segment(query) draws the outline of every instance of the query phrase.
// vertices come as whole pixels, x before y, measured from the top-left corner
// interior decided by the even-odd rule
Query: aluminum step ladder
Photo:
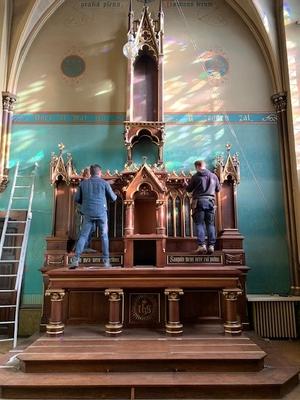
[[[34,190],[34,184],[37,164],[31,175],[19,175],[19,162],[16,166],[8,205],[3,225],[0,242],[0,342],[12,341],[15,348],[17,344],[19,307],[25,261],[28,239],[32,216],[31,210]]]

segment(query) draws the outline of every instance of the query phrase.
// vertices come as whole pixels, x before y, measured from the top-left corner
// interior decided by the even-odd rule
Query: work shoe
[[[209,254],[213,254],[214,252],[214,245],[209,245],[208,248],[207,253]]]
[[[72,258],[70,265],[69,263],[68,269],[76,269],[79,265],[79,258],[75,256],[73,257]]]
[[[90,248],[84,248],[83,251],[85,253],[96,253],[97,251],[97,250]]]
[[[112,266],[109,259],[104,259],[103,261],[103,265],[106,269],[107,268],[113,267]]]
[[[205,244],[201,244],[203,245],[199,245],[196,250],[196,253],[203,254],[207,252],[207,248]]]

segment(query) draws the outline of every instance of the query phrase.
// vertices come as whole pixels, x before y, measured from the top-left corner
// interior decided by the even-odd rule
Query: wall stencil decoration
[[[84,25],[91,23],[92,19],[89,15],[86,15],[86,13],[81,13],[77,11],[78,12],[71,13],[65,17],[64,22],[64,24],[65,26],[70,28],[71,29],[74,27]]]
[[[85,70],[85,63],[81,56],[75,55],[70,55],[66,57],[65,57],[61,64],[61,67],[63,74],[70,78],[76,78],[83,74]]]
[[[60,65],[61,72],[64,80],[69,84],[78,84],[82,78],[84,74],[86,69],[86,65],[85,61],[79,51],[72,49],[63,59]]]
[[[198,20],[206,24],[213,26],[225,25],[228,24],[228,23],[230,16],[226,11],[228,10],[221,4],[217,4],[217,2],[215,1],[211,1],[209,2],[200,2],[200,4],[203,3],[202,7],[198,4],[199,2],[196,2],[197,6],[199,10],[197,13],[197,16]],[[205,3],[207,3],[205,8]]]

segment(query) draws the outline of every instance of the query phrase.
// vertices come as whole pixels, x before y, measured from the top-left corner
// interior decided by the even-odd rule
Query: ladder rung
[[[0,308],[14,308],[17,306],[15,305],[0,305]]]
[[[21,260],[0,260],[0,263],[6,263],[10,262],[11,264],[11,262],[16,263],[14,262],[18,262]]]
[[[28,199],[27,195],[26,197],[22,196],[15,196],[11,198],[13,199],[12,200],[27,199]]]
[[[24,236],[24,233],[6,233],[5,236]]]
[[[18,208],[20,209],[16,208],[11,208],[10,211],[28,211],[28,209],[24,209]]]
[[[16,322],[14,321],[0,321],[0,325],[9,324],[13,324]]]
[[[8,223],[26,223],[26,220],[18,220],[20,221],[17,220],[15,221],[8,221]]]
[[[22,246],[3,246],[3,249],[13,249],[22,248]]]
[[[0,293],[6,293],[10,292],[8,293],[15,292],[17,291],[14,289],[6,289],[8,290],[4,289],[0,289]]]
[[[4,339],[0,339],[0,342],[11,341],[15,340],[13,339],[15,338],[6,338]]]
[[[18,275],[16,274],[0,274],[0,277],[7,277],[8,278],[15,277]]]
[[[29,185],[16,185],[15,188],[31,188],[31,186]]]
[[[15,177],[20,178],[31,178],[34,176],[30,175],[29,176],[23,175],[18,175]]]

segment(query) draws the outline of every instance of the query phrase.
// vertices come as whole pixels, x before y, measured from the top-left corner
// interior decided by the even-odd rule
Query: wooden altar
[[[52,154],[50,169],[51,182],[54,188],[53,229],[52,235],[46,239],[45,263],[42,269],[45,293],[50,295],[45,297],[42,325],[47,325],[50,317],[50,297],[53,288],[64,290],[64,303],[62,321],[66,324],[95,323],[107,323],[108,307],[105,290],[120,289],[124,298],[124,325],[128,327],[143,326],[160,327],[168,318],[168,302],[165,295],[165,290],[178,289],[180,296],[177,301],[181,324],[210,322],[223,323],[227,311],[224,290],[234,288],[239,295],[230,295],[237,304],[237,320],[247,327],[245,284],[248,268],[245,264],[245,256],[243,248],[243,238],[238,229],[236,203],[237,186],[240,180],[238,155],[231,155],[228,144],[226,157],[220,156],[215,160],[215,171],[222,185],[222,189],[217,198],[216,227],[218,236],[214,255],[195,255],[196,242],[191,214],[191,198],[186,192],[185,187],[191,176],[190,172],[166,170],[163,155],[165,136],[165,128],[163,108],[163,41],[164,17],[161,4],[157,20],[152,20],[148,7],[144,6],[141,18],[135,21],[131,2],[128,17],[128,38],[135,43],[136,53],[131,53],[128,62],[126,119],[124,123],[124,143],[127,153],[127,162],[121,171],[103,172],[103,178],[111,182],[118,201],[109,205],[110,263],[120,269],[119,274],[112,275],[113,282],[105,285],[87,287],[77,280],[78,271],[72,272],[66,269],[72,256],[72,250],[80,228],[80,215],[75,208],[74,194],[83,176],[75,170],[71,153],[64,154],[62,145],[58,155]],[[81,254],[80,273],[91,274],[92,268],[99,267],[96,273],[97,279],[108,272],[101,268],[101,242],[96,231],[91,245],[96,253]],[[133,156],[143,140],[157,149],[156,162],[150,166],[145,155],[143,164],[135,165]],[[57,269],[68,275],[70,282],[74,277],[78,286],[58,287],[56,283],[60,273]],[[235,277],[235,286],[227,285],[225,275],[222,284],[213,286],[212,281],[217,280],[221,271],[226,271]],[[165,280],[164,284],[151,286],[145,284],[161,273]],[[209,273],[209,284],[199,283],[198,274]],[[176,288],[172,283],[172,276],[180,273],[183,284],[179,279]],[[135,283],[123,285],[124,274]],[[174,333],[182,330],[175,328]]]
[[[107,309],[95,305],[106,303],[105,290],[116,288],[124,289],[124,326],[161,326],[167,309],[164,291],[169,288],[174,289],[171,276],[180,273],[182,282],[189,276],[190,284],[177,282],[175,287],[184,291],[184,295],[180,297],[180,313],[182,322],[222,322],[224,318],[224,298],[222,290],[228,288],[226,283],[219,285],[193,283],[201,273],[209,273],[212,281],[218,278],[221,271],[230,271],[235,278],[235,285],[229,287],[234,288],[241,294],[237,300],[237,312],[242,324],[247,325],[247,317],[245,308],[245,284],[247,269],[242,243],[244,238],[238,233],[236,218],[236,185],[239,180],[239,161],[228,152],[226,160],[217,158],[216,170],[222,183],[222,190],[217,199],[216,225],[218,236],[215,254],[209,255],[200,255],[195,253],[196,243],[191,215],[191,199],[184,190],[184,183],[190,178],[190,174],[178,173],[170,173],[161,165],[150,166],[146,162],[140,166],[126,166],[122,172],[105,173],[104,178],[112,181],[114,190],[118,197],[117,201],[111,204],[109,210],[111,264],[121,269],[120,274],[134,277],[132,283],[123,285],[120,276],[108,285],[90,287],[80,284],[66,288],[62,320],[68,324],[107,322]],[[51,176],[54,187],[54,214],[53,235],[47,238],[47,247],[43,272],[45,288],[50,290],[59,288],[52,279],[62,270],[55,272],[57,268],[63,269],[70,279],[79,275],[66,269],[72,256],[71,250],[74,245],[80,223],[80,216],[76,210],[73,199],[75,191],[82,177],[74,168],[71,155],[67,155],[66,163],[61,150],[58,156],[52,155]],[[97,253],[82,254],[80,266],[83,272],[90,274],[98,267],[97,274],[108,274],[101,266],[101,242],[96,233],[91,245]],[[160,272],[167,278],[164,284],[149,285],[141,283],[150,280]],[[48,324],[50,312],[50,299],[46,296],[43,319],[43,323]],[[135,274],[141,273],[143,277],[139,282]]]

